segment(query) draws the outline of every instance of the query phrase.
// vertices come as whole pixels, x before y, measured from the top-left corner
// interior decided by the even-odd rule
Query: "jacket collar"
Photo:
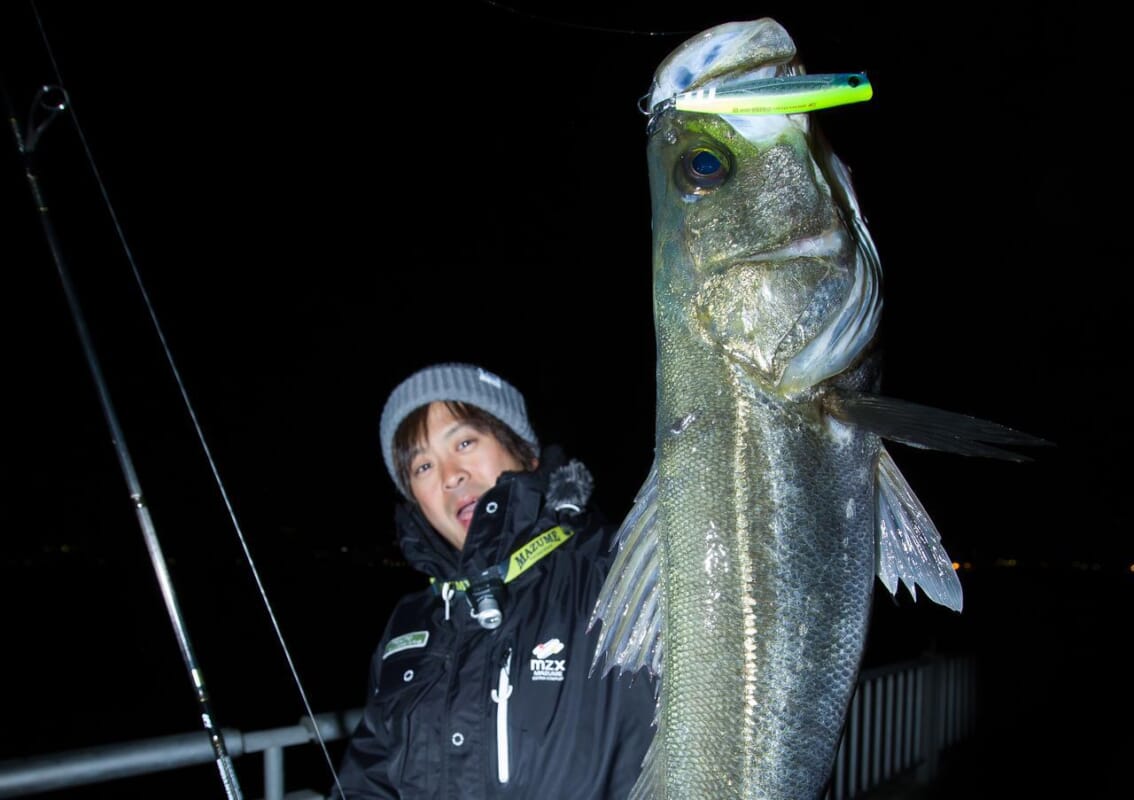
[[[553,446],[545,449],[539,470],[532,472],[504,473],[495,486],[479,500],[463,551],[457,552],[428,524],[420,510],[412,503],[404,502],[397,508],[395,518],[400,546],[409,564],[418,571],[441,580],[490,568],[505,559],[516,549],[541,532],[585,511],[594,484],[590,474],[580,461],[566,461],[560,448]]]

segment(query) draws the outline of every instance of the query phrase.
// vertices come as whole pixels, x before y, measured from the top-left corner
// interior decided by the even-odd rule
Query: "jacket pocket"
[[[444,703],[444,690],[438,683],[443,673],[441,659],[418,650],[398,653],[383,661],[376,696],[371,699],[389,740],[388,767],[390,776],[400,786],[421,790],[437,791],[441,762],[442,722]]]

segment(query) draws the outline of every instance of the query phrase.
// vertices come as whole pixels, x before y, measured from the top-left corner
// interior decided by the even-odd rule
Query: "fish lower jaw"
[[[733,260],[705,279],[690,303],[690,318],[696,320],[698,334],[711,350],[725,354],[731,362],[748,367],[749,380],[758,380],[765,391],[778,395],[794,394],[806,386],[795,380],[784,383],[785,373],[823,332],[832,314],[837,312],[851,282],[851,273],[846,258],[822,257],[816,249],[785,248],[773,258],[763,257],[752,260]]]

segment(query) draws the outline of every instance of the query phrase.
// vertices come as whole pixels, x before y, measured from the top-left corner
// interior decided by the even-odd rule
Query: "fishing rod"
[[[144,539],[145,543],[186,667],[190,674],[204,727],[208,735],[227,796],[233,800],[240,800],[242,794],[222,732],[215,723],[202,671],[194,652],[158,536],[102,371],[76,290],[65,261],[32,160],[39,138],[51,123],[70,108],[66,92],[59,86],[43,86],[36,92],[28,119],[28,134],[23,136],[6,88],[3,92],[10,125],[38,214],[98,397],[99,401]],[[37,122],[35,115],[38,111],[47,115]]]
[[[243,800],[239,782],[223,734],[212,711],[202,669],[194,651],[162,548],[96,352],[71,274],[68,270],[33,161],[40,137],[55,120],[65,114],[71,119],[97,182],[160,343],[214,477],[250,569],[301,698],[314,735],[340,795],[343,791],[325,742],[242,531],[158,319],[99,173],[61,76],[34,2],[30,3],[58,80],[56,85],[43,85],[36,91],[28,112],[26,135],[22,129],[1,73],[0,86],[8,119],[37,212],[100,403],[161,593],[193,688],[204,729],[208,735],[222,783],[229,800]]]

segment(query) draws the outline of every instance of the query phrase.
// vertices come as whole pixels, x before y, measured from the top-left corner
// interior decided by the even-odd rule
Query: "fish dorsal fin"
[[[875,566],[878,577],[892,595],[896,594],[899,580],[905,585],[913,598],[917,599],[916,587],[920,586],[924,595],[932,601],[958,612],[962,611],[962,588],[951,560],[941,543],[939,532],[888,452],[883,446],[877,464],[876,496],[877,518]]]
[[[591,668],[593,673],[600,660],[604,660],[603,675],[617,665],[621,672],[635,672],[643,666],[648,667],[653,675],[660,675],[662,667],[661,632],[662,615],[659,579],[660,559],[655,523],[657,510],[658,474],[656,459],[633,505],[615,536],[614,545],[618,551],[595,606],[587,628],[593,628],[601,618],[602,627]]]

